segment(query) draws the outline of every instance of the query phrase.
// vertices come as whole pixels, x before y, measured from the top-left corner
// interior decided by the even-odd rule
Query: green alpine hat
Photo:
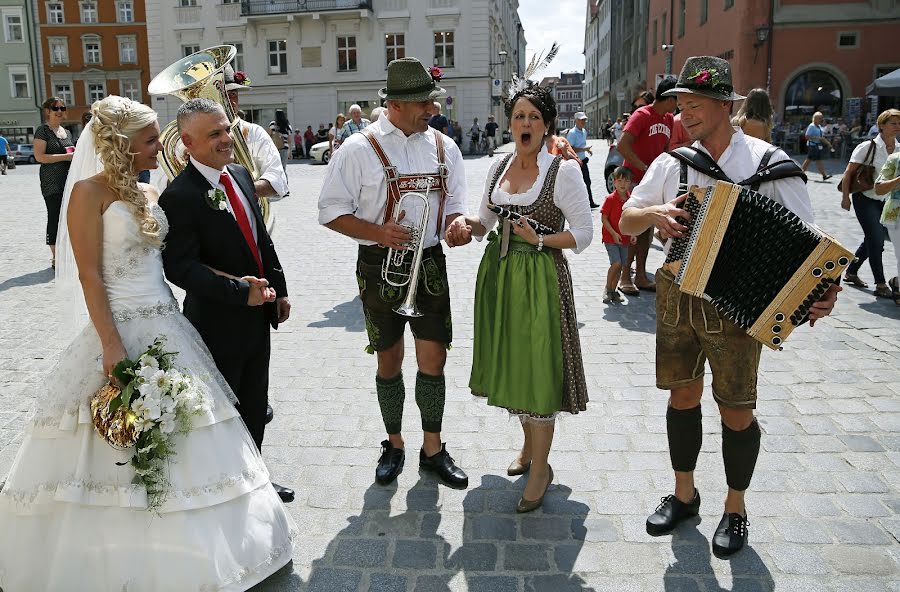
[[[432,100],[445,94],[446,90],[435,85],[443,76],[439,67],[433,67],[427,70],[418,59],[411,57],[392,60],[388,65],[387,80],[387,86],[378,92],[379,96],[385,99],[409,102],[416,102]]]
[[[673,96],[682,93],[703,95],[717,100],[730,101],[744,100],[744,96],[734,93],[731,68],[726,60],[711,56],[700,56],[696,57],[690,57],[686,60],[676,83],[676,87],[664,92],[661,96]]]

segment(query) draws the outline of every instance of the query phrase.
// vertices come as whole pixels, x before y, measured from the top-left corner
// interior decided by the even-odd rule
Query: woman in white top
[[[845,281],[855,286],[865,288],[869,286],[859,278],[858,271],[867,258],[876,284],[875,297],[891,298],[893,294],[885,279],[882,260],[884,232],[880,219],[885,197],[876,195],[873,188],[867,191],[852,193],[852,202],[853,208],[864,234],[864,239],[855,253],[856,259],[846,270]],[[900,130],[900,110],[888,109],[880,114],[877,119],[879,133],[874,139],[863,142],[854,149],[842,179],[842,208],[849,211],[851,206],[850,185],[852,177],[860,166],[874,166],[873,180],[881,169],[890,154],[896,150],[896,137]]]
[[[346,119],[345,115],[340,112],[337,116],[334,124],[328,133],[330,154],[333,155],[334,151],[340,146],[340,135]]]

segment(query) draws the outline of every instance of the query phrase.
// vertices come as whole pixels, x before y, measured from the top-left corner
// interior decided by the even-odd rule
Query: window
[[[118,38],[119,48],[119,60],[120,64],[133,64],[137,63],[136,48],[136,38],[133,36],[123,36]]]
[[[385,34],[385,62],[386,66],[393,60],[405,57],[405,34]]]
[[[685,32],[686,10],[686,0],[679,0],[678,28],[678,37],[681,38],[684,36]]]
[[[197,0],[179,0],[179,6],[184,7],[196,7],[197,5]]]
[[[68,64],[69,62],[68,49],[68,39],[64,37],[60,38],[50,38],[49,41],[51,64],[55,65]]]
[[[268,43],[268,59],[269,67],[268,71],[270,75],[287,74],[287,52],[286,50],[287,40],[270,40]]]
[[[436,32],[434,34],[434,65],[445,67],[454,67],[454,32]]]
[[[58,97],[67,105],[74,105],[74,99],[71,82],[66,82],[64,83],[55,83],[53,86],[53,94]]]
[[[102,57],[100,41],[99,37],[93,36],[83,36],[84,52],[85,64],[102,64]]]
[[[727,10],[733,7],[734,5],[734,0],[724,0],[724,9]]]
[[[235,4],[239,3],[240,0],[222,0],[221,4]]]
[[[668,43],[669,36],[669,32],[667,26],[667,12],[663,12],[662,16],[661,25],[661,41],[664,45]]]
[[[708,0],[700,0],[700,26],[706,23],[708,19]]]
[[[182,45],[182,54],[184,58],[192,54],[200,51],[200,46],[196,44],[190,45]]]
[[[51,24],[60,24],[64,23],[64,16],[63,5],[60,3],[47,3],[48,23]]]
[[[653,21],[652,32],[653,30],[652,37],[653,41],[652,46],[652,53],[655,54],[657,53],[657,50],[660,45],[658,39],[658,22],[656,18]]]
[[[859,36],[857,32],[840,32],[838,35],[838,48],[855,48],[859,46],[858,40]]]
[[[88,103],[92,104],[97,101],[103,100],[106,96],[105,83],[100,82],[100,83],[87,83],[88,95]]]
[[[121,23],[129,23],[134,22],[134,16],[133,3],[129,0],[125,1],[121,1],[117,3],[117,21]]]
[[[229,44],[234,46],[237,49],[235,57],[233,61],[233,67],[235,71],[244,71],[244,59],[243,42],[230,42]]]
[[[138,102],[142,101],[140,82],[140,80],[128,79],[120,81],[120,91],[122,96]]]
[[[28,65],[9,65],[10,86],[12,98],[31,98],[31,91],[28,73]]]
[[[80,6],[81,8],[81,22],[85,24],[92,24],[98,22],[97,10],[97,6],[95,2],[82,2]]]
[[[5,40],[8,43],[24,43],[24,36],[22,12],[20,8],[7,8],[2,11],[3,24]]]
[[[355,36],[339,36],[337,39],[338,65],[338,71],[356,71],[357,67],[357,61],[356,40]]]

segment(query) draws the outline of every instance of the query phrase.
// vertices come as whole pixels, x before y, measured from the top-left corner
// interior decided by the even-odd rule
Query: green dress
[[[478,271],[475,298],[475,323],[473,365],[469,384],[473,394],[486,397],[490,405],[505,408],[514,414],[538,418],[550,418],[562,411],[574,413],[585,410],[588,400],[569,269],[561,250],[545,247],[541,252],[511,232],[506,256],[501,257],[501,237],[492,231]],[[561,231],[564,227],[564,215],[554,203],[553,192],[561,157],[557,157],[548,170],[539,197],[530,206],[503,206]],[[509,160],[512,154],[497,167],[490,188],[491,196]]]

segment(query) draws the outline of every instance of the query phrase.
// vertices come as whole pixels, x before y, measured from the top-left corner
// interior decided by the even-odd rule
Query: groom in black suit
[[[195,99],[182,104],[177,119],[181,140],[191,157],[185,168],[168,186],[158,201],[166,213],[170,226],[163,251],[165,273],[169,280],[186,291],[184,314],[200,334],[211,353],[219,370],[237,397],[240,414],[257,446],[261,449],[266,421],[270,351],[270,326],[275,329],[289,318],[290,307],[284,275],[272,241],[266,230],[250,173],[234,161],[229,122],[222,106],[207,99]],[[286,503],[295,498],[292,490],[272,484]]]

